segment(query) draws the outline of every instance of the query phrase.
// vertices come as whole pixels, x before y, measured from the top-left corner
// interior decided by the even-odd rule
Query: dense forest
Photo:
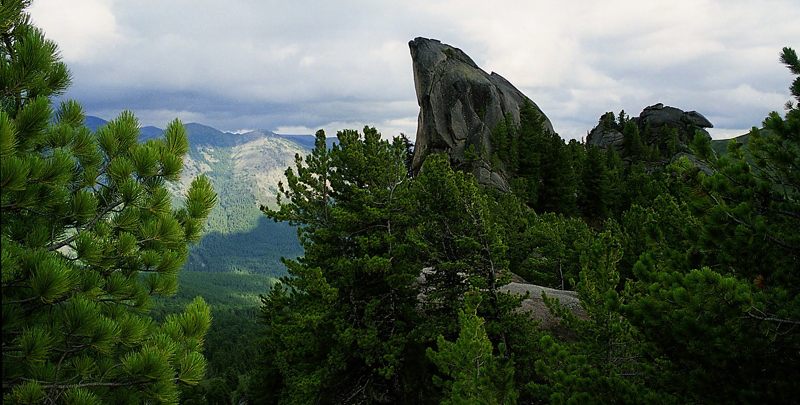
[[[722,154],[703,133],[654,132],[636,125],[624,112],[605,114],[600,123],[625,135],[622,151],[566,141],[545,127],[531,105],[522,106],[518,125],[510,118],[493,129],[493,150],[468,151],[468,160],[482,159],[513,174],[510,193],[483,186],[464,168],[471,162],[452,162],[444,153],[427,156],[418,172],[409,167],[413,146],[403,136],[388,141],[374,128],[340,131],[333,145],[318,131],[314,149],[286,171],[276,207],[261,207],[266,219],[296,227],[305,254],[283,260],[290,275],[277,280],[260,275],[178,272],[189,257],[189,244],[198,242],[219,193],[200,175],[176,206],[168,189],[178,181],[189,147],[184,126],[177,120],[168,125],[161,138],[139,142],[139,123],[129,111],[94,132],[85,127],[83,107],[72,101],[51,105],[70,83],[69,70],[59,59],[56,45],[29,21],[24,0],[3,2],[0,132],[0,206],[2,217],[3,403],[127,404],[150,403],[222,404],[239,403],[317,404],[758,403],[797,403],[800,396],[800,108],[800,64],[794,50],[784,47],[780,58],[795,77],[784,114],[773,112],[741,142],[733,139]],[[561,320],[556,331],[546,329],[520,306],[526,297],[501,291],[513,278],[546,287],[577,291],[582,309],[577,313],[544,296],[550,312]]]
[[[416,177],[408,176],[406,142],[388,142],[373,128],[338,133],[338,146],[326,148],[324,132],[318,133],[317,149],[288,171],[280,209],[264,209],[266,216],[298,226],[306,255],[286,262],[290,272],[262,300],[261,316],[266,332],[248,396],[256,401],[285,403],[795,403],[800,394],[798,362],[798,256],[800,109],[789,103],[784,117],[775,112],[749,134],[747,150],[735,139],[721,158],[713,150],[709,137],[699,132],[689,138],[672,131],[650,143],[623,113],[603,117],[626,134],[623,153],[565,141],[544,129],[530,105],[523,108],[520,125],[500,124],[493,140],[504,147],[488,159],[510,166],[516,174],[511,194],[480,187],[473,175],[455,169],[444,155],[430,155]],[[517,311],[523,298],[498,291],[514,274],[541,286],[576,289],[587,316],[582,317],[549,301],[550,310],[562,319],[559,333],[540,330],[528,313]],[[800,68],[795,52],[785,47],[781,59],[798,76]],[[695,159],[682,158],[670,164],[668,157],[680,151],[691,152]],[[791,93],[800,100],[797,79]]]

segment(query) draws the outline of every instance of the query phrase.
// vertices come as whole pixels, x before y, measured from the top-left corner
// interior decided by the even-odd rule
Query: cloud
[[[49,37],[58,39],[64,60],[69,63],[92,63],[103,57],[110,50],[120,42],[122,38],[115,16],[112,11],[114,0],[72,0],[68,2],[60,0],[36,0],[29,9],[35,25],[46,28],[46,32]]]
[[[764,3],[705,1],[675,1],[668,4],[632,1],[596,2],[579,1],[535,2],[505,2],[502,8],[493,3],[475,4],[471,7],[458,7],[455,2],[433,4],[430,9],[443,16],[449,14],[477,44],[472,46],[478,54],[462,48],[488,70],[499,72],[536,101],[554,123],[556,130],[566,137],[579,138],[586,131],[576,131],[579,122],[591,129],[602,112],[625,110],[634,116],[646,106],[660,102],[716,115],[718,124],[741,128],[762,120],[767,103],[773,106],[765,111],[781,107],[780,95],[786,95],[789,81],[786,75],[774,74],[785,69],[776,62],[778,51],[797,34],[789,32],[800,16],[799,6],[782,0]],[[739,90],[743,82],[756,91],[748,93]],[[726,111],[719,107],[734,103]]]
[[[540,105],[563,137],[581,138],[605,111],[625,110],[632,115],[657,102],[703,113],[722,130],[756,126],[770,110],[782,108],[792,76],[776,60],[781,47],[796,45],[800,6],[796,1],[678,0],[668,4],[630,0],[599,2],[572,0],[509,0],[504,2],[407,0],[384,2],[357,0],[335,2],[243,0],[235,3],[206,0],[155,1],[72,0],[69,7],[59,0],[37,0],[31,10],[35,21],[59,44],[74,75],[74,84],[67,96],[83,102],[90,114],[112,113],[132,108],[146,125],[164,125],[171,113],[228,131],[244,128],[310,130],[373,125],[384,133],[415,135],[417,108],[407,41],[417,36],[434,37],[466,51],[482,68],[502,75]]]

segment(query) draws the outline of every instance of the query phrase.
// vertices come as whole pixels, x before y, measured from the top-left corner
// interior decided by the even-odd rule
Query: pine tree
[[[172,208],[172,198],[164,186],[179,179],[188,145],[184,128],[177,120],[166,127],[164,139],[138,143],[138,121],[128,111],[93,134],[83,126],[85,113],[77,102],[66,101],[53,113],[49,98],[62,93],[69,83],[69,72],[59,60],[56,45],[30,24],[26,1],[3,1],[0,90],[3,95],[0,116],[0,217],[2,221],[3,391],[4,403],[175,403],[178,398],[178,384],[196,384],[204,375],[205,361],[200,351],[210,320],[209,307],[198,297],[183,313],[170,316],[160,325],[145,315],[151,296],[175,293],[178,273],[188,254],[187,244],[198,240],[216,196],[205,178],[195,178],[181,209]]]
[[[579,278],[581,253],[586,250],[590,242],[595,236],[585,222],[577,218],[571,218],[551,213],[539,214],[529,221],[522,238],[526,240],[524,248],[527,256],[517,269],[517,274],[521,276],[526,280],[535,284],[558,289],[571,289]]]
[[[462,301],[465,293],[472,288],[479,288],[484,297],[481,315],[487,320],[493,339],[501,339],[502,323],[512,320],[511,310],[519,306],[519,300],[506,294],[499,293],[499,288],[511,281],[506,254],[508,248],[503,238],[503,231],[492,217],[490,196],[483,191],[472,174],[453,171],[445,155],[434,155],[427,158],[422,170],[413,183],[411,192],[414,197],[411,214],[417,224],[407,231],[408,242],[413,246],[414,259],[427,269],[421,287],[426,296],[422,306],[428,325],[425,329],[433,341],[441,333],[448,339],[454,337],[458,330],[457,311],[463,308]]]
[[[748,162],[741,144],[730,142],[728,155],[718,158],[712,153],[707,136],[694,136],[693,151],[716,171],[707,177],[687,161],[672,166],[676,177],[697,189],[694,197],[683,194],[698,219],[695,224],[681,226],[688,234],[699,230],[695,236],[678,238],[697,241],[682,253],[670,236],[653,234],[659,242],[642,254],[632,271],[637,281],[632,287],[635,292],[624,309],[629,320],[658,350],[671,369],[662,375],[661,385],[687,402],[791,403],[800,395],[798,365],[800,344],[800,280],[796,271],[800,253],[798,192],[797,165],[800,161],[800,115],[792,106],[784,117],[772,112],[764,123],[764,130],[752,129],[749,149],[755,165]],[[800,70],[787,47],[781,57],[794,74],[800,74]],[[686,271],[687,264],[697,268]]]
[[[401,139],[389,144],[374,128],[366,127],[362,134],[348,129],[338,133],[338,144],[331,149],[326,148],[324,131],[318,132],[315,150],[305,158],[297,157],[296,167],[286,170],[286,183],[280,185],[281,197],[278,210],[262,209],[270,218],[296,225],[306,256],[286,262],[291,277],[285,277],[263,300],[261,315],[267,327],[262,370],[255,377],[267,391],[254,393],[259,401],[276,401],[280,403],[336,403],[369,402],[418,403],[426,398],[423,391],[415,387],[421,377],[417,362],[421,357],[409,355],[415,350],[425,351],[415,345],[417,291],[413,286],[420,269],[410,265],[403,236],[408,224],[409,180],[404,162],[405,148]]]
[[[623,141],[624,155],[634,161],[638,161],[643,160],[645,152],[640,133],[639,128],[634,121],[626,121],[622,131],[623,135]]]
[[[476,314],[481,301],[481,296],[475,289],[465,295],[464,309],[458,313],[460,328],[458,339],[451,343],[440,335],[437,341],[437,350],[428,347],[427,355],[446,378],[435,376],[434,380],[438,386],[443,387],[444,398],[440,403],[444,405],[468,404],[505,405],[515,404],[519,394],[514,385],[514,373],[513,360],[503,355],[495,356],[492,343],[488,338],[484,326],[484,320]],[[505,352],[504,345],[500,343],[499,352]]]
[[[579,206],[583,216],[604,218],[608,216],[608,207],[611,193],[610,174],[606,166],[606,158],[600,148],[593,146],[587,146],[586,158],[581,175],[581,186],[579,196]]]
[[[622,314],[622,306],[628,297],[626,293],[618,291],[620,278],[617,266],[623,255],[617,231],[607,231],[598,235],[582,254],[580,280],[576,287],[588,318],[578,318],[570,309],[560,306],[556,300],[543,296],[545,302],[555,316],[562,318],[561,326],[574,332],[573,338],[566,341],[558,341],[550,333],[541,334],[536,352],[538,358],[533,365],[537,376],[525,386],[523,392],[538,400],[553,403],[596,403],[635,404],[670,403],[675,400],[668,394],[652,388],[660,370],[658,362],[649,357],[647,344]],[[612,222],[605,226],[610,229],[616,228]]]
[[[505,116],[504,120],[499,121],[496,126],[492,131],[492,158],[495,158],[500,162],[505,165],[506,168],[512,172],[516,172],[519,168],[518,134],[516,132],[516,127],[510,113]]]
[[[515,192],[525,202],[539,212],[555,212],[573,215],[577,213],[575,195],[577,180],[574,170],[575,157],[559,135],[545,129],[543,117],[529,100],[520,109],[520,126],[513,131],[518,146],[514,149],[517,153],[510,158],[518,169],[511,183]]]

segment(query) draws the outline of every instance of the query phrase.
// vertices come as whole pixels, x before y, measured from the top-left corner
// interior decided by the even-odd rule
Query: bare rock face
[[[503,191],[508,191],[508,175],[503,168],[493,167],[485,160],[467,162],[464,158],[465,151],[472,146],[477,153],[485,152],[487,156],[492,153],[491,133],[498,123],[509,113],[515,124],[519,124],[521,107],[529,99],[504,78],[495,73],[487,74],[471,58],[459,49],[432,39],[417,38],[409,42],[412,58],[416,93],[420,109],[412,169],[418,172],[426,156],[432,153],[447,153],[455,166],[467,168],[475,174],[481,184],[491,186]],[[552,125],[545,115],[544,120],[545,128],[552,131]]]

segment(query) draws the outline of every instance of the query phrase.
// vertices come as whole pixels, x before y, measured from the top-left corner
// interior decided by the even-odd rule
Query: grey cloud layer
[[[74,73],[74,84],[67,96],[83,102],[89,112],[109,118],[124,109],[133,109],[145,125],[163,125],[174,116],[224,129],[297,127],[311,130],[335,123],[373,124],[390,136],[400,131],[412,134],[416,107],[407,41],[416,36],[434,37],[463,49],[487,70],[498,71],[538,103],[564,137],[581,137],[604,111],[625,110],[633,115],[649,104],[660,102],[702,112],[720,128],[746,128],[758,124],[768,111],[780,108],[788,98],[789,75],[776,60],[782,46],[800,47],[796,26],[800,18],[800,5],[790,1],[737,2],[723,1],[676,1],[665,7],[624,0],[609,2],[567,1],[446,2],[410,1],[281,2],[277,1],[151,1],[75,0],[73,9],[59,9],[58,0],[37,0],[32,16],[62,46],[64,57]],[[69,19],[56,18],[73,12]]]

